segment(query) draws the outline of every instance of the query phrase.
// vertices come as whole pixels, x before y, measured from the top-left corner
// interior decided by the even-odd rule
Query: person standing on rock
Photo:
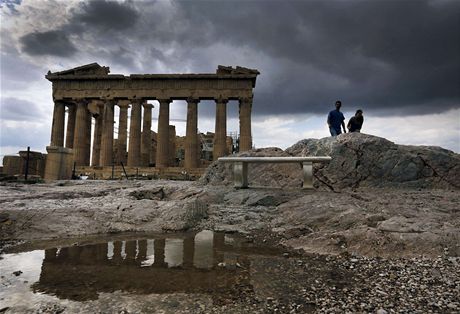
[[[363,116],[363,111],[360,109],[356,111],[355,115],[351,118],[350,119],[347,125],[349,132],[360,132],[361,129],[363,124],[364,119]]]
[[[340,112],[341,104],[341,100],[336,100],[335,105],[336,109],[329,112],[327,120],[327,124],[328,124],[331,136],[336,136],[342,133],[341,130],[341,125],[343,128],[343,132],[346,133],[345,123],[344,122],[345,118],[342,112]]]

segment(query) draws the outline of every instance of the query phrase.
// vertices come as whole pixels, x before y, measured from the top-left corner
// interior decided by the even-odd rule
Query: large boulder
[[[285,151],[293,156],[315,156],[328,155],[332,157],[332,161],[328,164],[317,164],[314,169],[314,175],[316,179],[316,186],[327,186],[333,189],[351,187],[389,187],[396,188],[400,187],[419,188],[460,188],[460,155],[448,150],[439,147],[429,146],[413,146],[399,145],[380,137],[359,133],[348,133],[333,137],[318,139],[307,139],[300,141]]]
[[[398,145],[386,139],[361,133],[348,133],[337,136],[318,139],[308,139],[302,140],[284,151],[278,148],[264,148],[238,154],[237,156],[332,156],[332,161],[328,164],[314,163],[314,184],[316,188],[337,190],[345,188],[370,187],[407,188],[437,188],[460,189],[460,155],[448,150],[439,147],[427,146],[414,146]],[[289,187],[300,187],[302,183],[302,168],[297,164],[249,164],[249,185],[254,186]],[[233,185],[232,163],[213,162],[199,181],[204,184],[221,185]]]

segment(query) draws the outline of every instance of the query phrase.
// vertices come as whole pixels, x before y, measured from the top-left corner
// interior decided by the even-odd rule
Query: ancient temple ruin
[[[216,114],[213,153],[214,159],[228,154],[227,141],[227,101],[236,99],[239,103],[239,148],[241,152],[252,148],[251,123],[251,114],[253,94],[258,71],[249,68],[219,66],[215,74],[132,74],[128,76],[110,73],[109,68],[93,63],[61,72],[48,72],[46,78],[52,82],[54,107],[50,146],[46,148],[49,154],[53,152],[61,157],[55,158],[52,165],[47,162],[47,172],[60,172],[56,168],[68,162],[69,158],[62,159],[62,154],[71,154],[72,163],[79,167],[93,166],[104,167],[123,164],[129,167],[148,167],[150,163],[152,135],[151,129],[152,107],[147,100],[157,100],[159,104],[158,131],[156,137],[155,168],[170,168],[173,153],[170,147],[170,105],[173,100],[186,100],[187,106],[184,169],[199,168],[199,142],[197,125],[198,117],[198,106],[201,100],[214,100],[216,104]],[[119,106],[118,139],[114,141],[114,107]],[[130,125],[128,137],[128,116],[130,116]],[[91,130],[94,119],[94,131]]]

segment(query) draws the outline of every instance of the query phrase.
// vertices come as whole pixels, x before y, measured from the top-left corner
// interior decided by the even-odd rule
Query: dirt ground
[[[18,244],[42,243],[40,249],[76,237],[138,232],[179,232],[193,230],[210,230],[241,234],[256,242],[284,246],[288,257],[264,265],[264,259],[254,259],[252,268],[272,272],[270,280],[263,278],[265,291],[272,292],[256,297],[241,290],[231,301],[214,302],[207,299],[191,303],[187,296],[176,296],[173,307],[169,309],[168,296],[162,296],[156,305],[147,303],[158,311],[166,313],[205,313],[278,312],[295,313],[324,312],[374,312],[385,309],[383,313],[406,311],[412,312],[455,313],[460,307],[457,296],[460,288],[459,268],[460,242],[460,194],[458,190],[370,189],[344,189],[339,192],[282,188],[258,187],[247,189],[237,189],[227,186],[204,185],[197,182],[155,180],[157,181],[63,181],[47,184],[29,184],[13,183],[0,185],[0,236],[2,252],[12,252]],[[63,306],[68,312],[85,312],[97,305],[41,304],[43,312],[59,312]],[[147,298],[137,297],[132,304],[134,312],[146,306]],[[108,298],[113,301],[119,297],[115,294],[107,296],[101,295],[99,303]],[[424,280],[436,281],[436,288],[429,288]],[[38,305],[32,305],[23,311],[34,313]],[[112,306],[118,311],[124,307],[116,302]],[[412,294],[413,290],[418,292],[416,300]],[[283,287],[286,277],[289,288]]]

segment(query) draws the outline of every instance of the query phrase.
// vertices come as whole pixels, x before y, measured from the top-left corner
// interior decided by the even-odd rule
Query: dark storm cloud
[[[257,81],[254,111],[256,115],[274,114],[319,113],[327,112],[336,99],[341,99],[348,110],[357,107],[387,115],[433,113],[460,107],[460,1],[454,1],[250,1],[178,1],[170,3],[159,1],[118,1],[92,0],[80,3],[69,11],[67,22],[48,32],[28,34],[21,38],[25,52],[31,55],[45,55],[71,56],[77,49],[91,57],[89,61],[107,62],[112,69],[126,69],[132,73],[152,73],[158,68],[176,72],[205,72],[214,70],[218,63],[228,65],[239,65],[258,69],[261,73]]]
[[[242,2],[223,3],[212,1],[201,1],[197,3],[178,2],[191,19],[202,21],[215,41],[226,42],[234,46],[248,46],[257,54],[269,55],[274,64],[272,68],[260,69],[262,74],[258,80],[271,80],[262,90],[255,91],[262,105],[255,107],[255,111],[261,113],[303,112],[307,111],[324,112],[324,104],[331,105],[336,98],[340,98],[351,104],[359,104],[373,108],[387,107],[389,114],[393,108],[406,107],[408,112],[417,113],[436,112],[460,106],[460,1],[433,2],[429,1],[356,1]],[[429,108],[428,104],[432,104],[439,100],[438,106]],[[293,63],[294,67],[278,65]],[[272,70],[281,67],[274,76]]]
[[[132,5],[130,1],[119,3],[120,2],[101,0],[92,0],[90,1],[80,3],[76,9],[72,10],[72,17],[69,24],[76,28],[80,28],[80,30],[88,30],[88,28],[96,28],[105,31],[112,31],[125,30],[131,28],[137,21],[139,14]]]
[[[40,56],[41,55],[49,55],[63,57],[67,57],[71,56],[77,52],[77,49],[74,45],[69,39],[69,35],[63,31],[59,30],[50,30],[52,31],[40,32],[35,32],[27,34],[20,38],[20,42],[22,45],[22,50],[26,53],[30,55]]]

